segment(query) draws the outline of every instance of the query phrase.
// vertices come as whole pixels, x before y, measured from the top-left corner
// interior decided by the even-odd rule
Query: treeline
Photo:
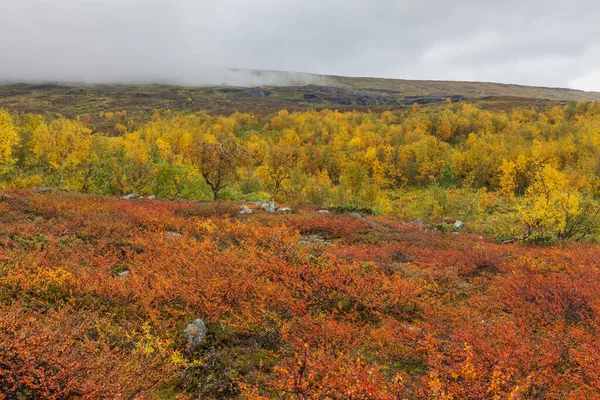
[[[390,213],[433,220],[458,217],[480,223],[482,229],[501,232],[506,239],[538,237],[580,238],[593,236],[596,231],[600,185],[600,104],[579,102],[542,111],[516,109],[509,113],[489,112],[465,103],[449,105],[441,109],[422,111],[416,105],[408,111],[379,113],[361,112],[313,111],[290,113],[284,110],[268,118],[238,112],[230,116],[176,115],[166,111],[155,114],[151,122],[138,126],[123,121],[117,127],[122,135],[114,137],[92,132],[83,121],[26,114],[13,115],[0,110],[0,172],[4,186],[18,188],[53,186],[79,191],[115,195],[134,193],[164,198],[274,200],[296,205],[307,204],[348,207],[368,207],[379,213]]]

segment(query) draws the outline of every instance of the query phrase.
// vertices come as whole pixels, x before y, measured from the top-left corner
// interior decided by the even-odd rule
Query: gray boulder
[[[32,190],[39,193],[58,192],[68,192],[69,190],[64,188],[56,187],[35,187],[37,188],[33,188]]]
[[[330,213],[330,211],[328,210],[320,210],[316,211],[316,213],[324,215],[329,215]]]
[[[288,207],[284,207],[282,208],[278,208],[277,211],[279,213],[291,213],[292,211],[292,209]]]
[[[424,221],[421,219],[417,219],[417,220],[410,222],[409,225],[413,226],[424,227],[425,225]]]
[[[273,201],[269,201],[271,202],[266,202],[262,204],[263,209],[268,212],[270,213],[274,213],[276,212],[278,208],[276,203]]]
[[[52,191],[54,189],[51,187],[37,187],[32,189],[33,190],[40,193],[44,193]]]
[[[133,193],[123,196],[123,199],[128,200],[136,199],[139,198],[139,195],[135,194],[136,193]]]
[[[354,212],[353,212],[348,215],[351,217],[357,219],[363,219],[363,217],[360,213]]]
[[[454,224],[454,226],[458,229],[464,229],[465,227],[465,225],[463,221],[457,220]]]
[[[183,238],[184,235],[178,232],[172,231],[166,231],[165,234],[166,239],[173,241]]]
[[[125,270],[123,271],[118,273],[118,277],[123,278],[125,279],[130,277],[131,276],[131,272],[129,270]]]
[[[240,215],[251,214],[253,211],[248,206],[244,205],[242,205],[239,212]]]
[[[187,325],[183,331],[185,337],[187,342],[186,352],[190,353],[194,352],[202,343],[205,339],[208,332],[206,325],[202,319],[196,319],[191,323]]]

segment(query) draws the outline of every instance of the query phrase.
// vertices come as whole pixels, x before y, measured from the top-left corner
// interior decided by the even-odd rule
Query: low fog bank
[[[244,69],[203,69],[186,71],[171,75],[158,72],[152,73],[124,73],[86,74],[77,73],[66,75],[60,73],[56,74],[30,75],[23,73],[0,77],[0,83],[5,84],[31,83],[36,84],[48,83],[59,84],[79,83],[90,84],[122,84],[126,85],[149,84],[165,84],[198,87],[225,86],[250,87],[269,86],[292,86],[319,85],[323,86],[332,84],[330,76],[298,72],[276,71],[267,71]]]
[[[327,85],[331,83],[331,79],[327,76],[314,74],[297,72],[277,71],[243,70],[245,69],[230,69],[223,77],[222,81],[218,83],[219,85],[240,86],[300,86],[313,84],[314,85]]]

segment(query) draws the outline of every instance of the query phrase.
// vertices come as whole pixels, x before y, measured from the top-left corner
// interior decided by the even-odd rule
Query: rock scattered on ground
[[[202,343],[205,339],[208,332],[206,325],[202,319],[196,319],[185,327],[183,333],[186,339],[187,343],[186,351],[189,353],[193,353]]]
[[[329,240],[319,235],[315,234],[309,234],[307,235],[302,235],[302,239],[298,242],[303,245],[314,244],[330,244],[332,240]]]
[[[55,187],[36,187],[31,189],[32,191],[40,193],[57,192],[68,192],[68,190],[63,188]]]
[[[33,189],[34,191],[42,193],[52,191],[52,188],[50,187],[38,187]]]
[[[357,219],[363,219],[363,217],[360,213],[354,212],[353,212],[348,215],[351,217]]]
[[[183,238],[184,235],[180,233],[173,231],[166,231],[165,234],[166,239],[175,240]]]
[[[123,278],[129,278],[131,274],[132,273],[128,270],[126,270],[118,273],[118,277]]]
[[[376,222],[376,221],[368,219],[365,218],[366,222],[373,227],[376,227],[380,225]]]
[[[262,202],[258,201],[259,202],[253,202],[249,204],[254,205],[252,206],[261,208],[268,213],[290,213],[294,211],[291,208],[287,207],[278,207],[277,203],[273,201],[266,202]],[[253,209],[246,205],[241,205],[239,213],[240,215],[249,214],[253,213]]]
[[[266,211],[270,213],[272,213],[276,212],[278,208],[277,204],[273,201],[269,201],[269,202],[262,203],[262,208]]]
[[[240,215],[251,214],[253,213],[252,209],[251,209],[247,206],[246,205],[242,205],[239,212]]]
[[[417,226],[422,227],[426,226],[425,225],[424,221],[421,219],[417,219],[417,220],[410,222],[409,225]]]

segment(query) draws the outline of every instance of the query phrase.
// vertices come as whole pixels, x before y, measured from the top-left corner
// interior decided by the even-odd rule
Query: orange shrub
[[[542,247],[497,244],[479,236],[446,234],[379,218],[374,220],[355,219],[343,214],[324,216],[302,209],[291,215],[268,214],[260,211],[242,217],[235,214],[241,204],[231,202],[207,203],[131,200],[53,192],[9,191],[2,196],[0,253],[0,398],[304,398],[396,399],[407,398],[596,398],[600,393],[600,252],[596,244]],[[187,352],[183,328],[198,317],[209,327],[206,339],[193,353]]]

